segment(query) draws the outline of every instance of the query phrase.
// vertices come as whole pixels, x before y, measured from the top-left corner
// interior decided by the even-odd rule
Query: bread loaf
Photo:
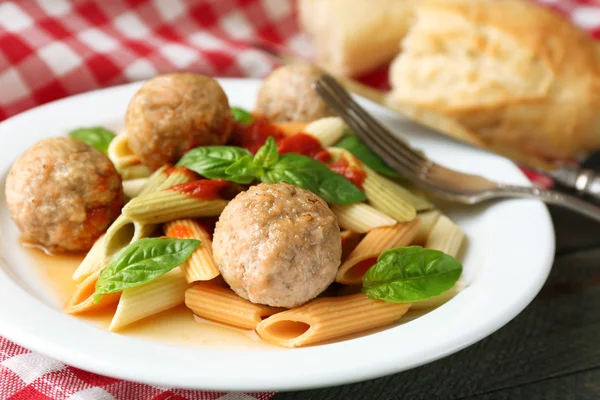
[[[600,55],[592,39],[562,17],[547,9],[529,2],[516,0],[426,0],[417,7],[414,25],[403,41],[403,51],[393,62],[390,71],[390,79],[393,89],[387,100],[388,105],[399,110],[423,110],[435,126],[435,115],[439,115],[440,120],[453,120],[467,131],[475,133],[483,146],[504,152],[519,153],[553,160],[573,158],[580,153],[600,147]]]
[[[303,29],[312,37],[317,51],[318,63],[330,72],[347,76],[356,76],[370,71],[388,62],[398,53],[400,42],[408,30],[411,22],[415,2],[420,0],[298,0],[299,18]]]

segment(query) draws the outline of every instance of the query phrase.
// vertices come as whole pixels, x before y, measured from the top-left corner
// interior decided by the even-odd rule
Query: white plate
[[[454,207],[444,210],[466,230],[469,242],[464,256],[465,276],[470,285],[455,298],[436,310],[414,321],[370,335],[336,343],[294,350],[187,348],[140,340],[102,330],[62,313],[48,289],[35,275],[18,243],[18,233],[8,214],[2,189],[0,203],[0,334],[19,344],[79,368],[114,377],[160,385],[215,390],[287,390],[334,385],[368,379],[409,369],[446,356],[474,343],[500,328],[525,308],[538,292],[548,275],[554,255],[554,233],[547,209],[539,202],[527,200],[510,200],[473,207]],[[83,94],[42,106],[19,115],[0,124],[0,187],[4,188],[4,178],[14,159],[39,139],[61,135],[79,126],[102,125],[118,129],[122,126],[123,116],[129,100],[140,84],[137,83]],[[399,131],[406,134],[414,145],[425,150],[428,156],[449,167],[514,184],[528,184],[527,180],[515,166],[505,159],[463,146],[415,127],[392,113],[372,104],[364,102],[372,112]],[[259,80],[221,79],[231,104],[252,109]]]

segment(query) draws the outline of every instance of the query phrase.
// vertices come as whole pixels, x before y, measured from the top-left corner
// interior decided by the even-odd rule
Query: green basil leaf
[[[99,126],[94,127],[79,128],[69,132],[68,136],[73,139],[79,140],[84,142],[104,153],[107,153],[110,142],[114,139],[116,135],[111,131]]]
[[[375,171],[392,178],[397,178],[402,176],[391,168],[374,152],[356,136],[346,136],[334,146],[337,147],[342,148],[348,151],[356,157],[363,163]]]
[[[429,249],[425,249],[419,246],[412,246],[385,251],[379,256],[378,262],[367,271],[363,278],[363,290],[370,298],[383,300],[391,302],[413,302],[436,296],[452,288],[462,273],[462,264],[455,258],[440,251]]]
[[[261,181],[265,183],[274,183],[285,182],[312,191],[329,203],[342,204],[349,204],[366,200],[365,194],[357,187],[343,176],[332,171],[321,163],[309,157],[292,153],[287,153],[280,156],[279,161],[272,167],[266,170],[264,175],[260,177]]]
[[[191,150],[185,154],[177,164],[177,166],[183,166],[209,179],[220,179],[231,180],[229,175],[225,172],[227,168],[245,156],[252,156],[250,152],[243,148],[231,146],[203,146]]]
[[[242,184],[247,184],[251,183],[257,179],[257,177],[263,174],[263,169],[256,164],[250,154],[241,158],[226,169],[225,172],[228,176],[227,180]]]
[[[157,238],[145,238],[134,242],[121,250],[101,272],[98,279],[94,296],[95,303],[99,301],[103,294],[114,293],[146,283],[170,271],[186,261],[201,242],[193,239]]]
[[[243,109],[238,107],[231,107],[231,112],[235,121],[236,122],[242,124],[249,124],[253,122],[253,119],[250,113]]]
[[[268,168],[276,164],[279,159],[279,155],[277,145],[275,139],[272,137],[268,137],[265,144],[258,150],[254,158],[254,162],[258,165],[264,168]]]

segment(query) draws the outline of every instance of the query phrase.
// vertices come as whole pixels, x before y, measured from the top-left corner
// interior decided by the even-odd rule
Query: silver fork
[[[547,203],[563,206],[600,222],[600,207],[573,196],[555,191],[523,186],[511,185],[494,182],[480,176],[462,173],[447,168],[435,163],[413,149],[403,140],[395,136],[366,112],[332,76],[324,74],[314,84],[314,89],[333,110],[342,118],[361,140],[393,168],[415,184],[444,199],[465,204],[475,204],[488,200],[500,198],[535,198]]]

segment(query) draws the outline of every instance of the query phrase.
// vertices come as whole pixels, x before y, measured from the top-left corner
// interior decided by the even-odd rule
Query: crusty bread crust
[[[437,114],[441,125],[453,120],[467,132],[473,132],[477,135],[476,144],[493,149],[552,159],[569,159],[580,153],[600,147],[600,93],[599,54],[595,43],[586,34],[557,14],[540,6],[521,0],[427,0],[417,8],[415,24],[403,42],[403,51],[393,62],[390,73],[393,90],[387,100],[388,105],[399,110],[421,110],[435,126]]]
[[[400,41],[408,31],[412,18],[415,2],[421,0],[298,0],[299,18],[302,27],[314,40],[319,64],[332,73],[348,76],[356,76],[373,70],[390,61],[398,53]]]

